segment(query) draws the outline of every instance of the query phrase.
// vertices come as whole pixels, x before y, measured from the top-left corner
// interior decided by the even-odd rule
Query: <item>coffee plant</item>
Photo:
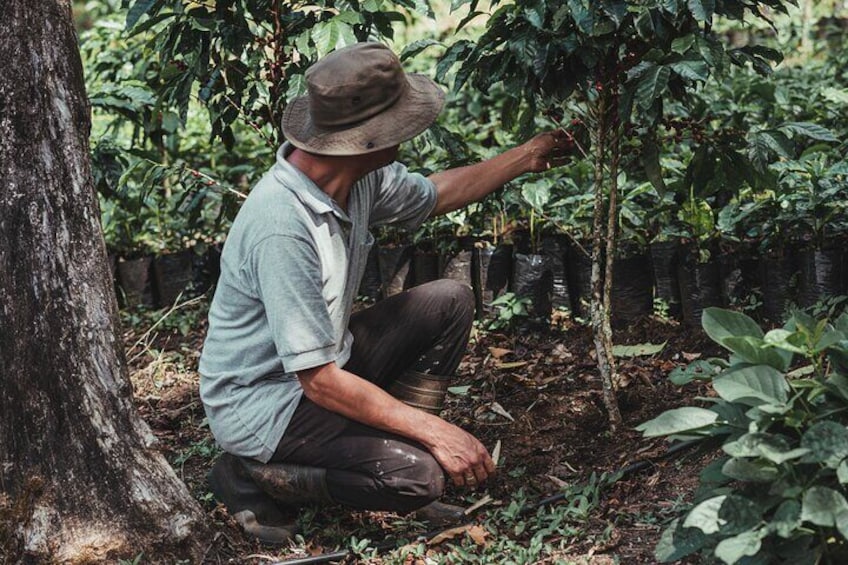
[[[848,555],[848,502],[844,496],[848,472],[848,313],[832,319],[795,312],[783,327],[765,332],[745,314],[712,308],[704,311],[703,328],[710,338],[730,352],[729,358],[698,361],[672,376],[678,385],[697,379],[708,382],[716,395],[701,399],[704,405],[673,409],[637,427],[645,436],[720,442],[722,454],[700,473],[700,487],[691,510],[668,526],[655,552],[659,561],[670,562],[698,552],[714,556],[725,563],[844,563]]]
[[[693,92],[715,75],[725,72],[731,65],[749,66],[762,75],[771,73],[771,65],[783,58],[778,51],[760,45],[726,46],[712,29],[715,21],[755,19],[769,20],[769,13],[784,12],[795,2],[780,0],[745,1],[679,0],[628,1],[622,0],[549,2],[544,0],[502,4],[495,0],[496,9],[478,41],[457,41],[445,54],[440,65],[443,71],[462,61],[454,79],[456,89],[468,83],[483,91],[501,82],[510,98],[502,114],[504,124],[528,132],[534,129],[537,115],[542,114],[568,131],[587,129],[591,144],[575,142],[580,152],[593,163],[592,278],[591,320],[611,429],[622,421],[613,392],[617,385],[610,318],[613,263],[617,253],[619,182],[622,169],[635,169],[661,192],[665,191],[657,135],[672,100],[685,105]],[[735,144],[706,139],[703,130],[687,120],[693,138],[699,144],[686,171],[686,184],[690,189],[719,168],[761,168],[763,163],[753,163]],[[468,5],[470,17],[477,13],[478,0],[459,0],[452,3],[456,7]],[[764,134],[760,144],[775,150],[774,136]],[[688,203],[692,211],[699,209],[692,190]]]

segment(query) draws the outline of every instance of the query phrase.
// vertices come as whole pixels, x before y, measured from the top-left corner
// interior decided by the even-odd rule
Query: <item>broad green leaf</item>
[[[791,538],[802,523],[801,516],[801,505],[797,500],[791,499],[783,501],[769,522],[768,528],[773,531],[779,536],[786,539]]]
[[[801,517],[802,521],[810,522],[817,525],[828,527],[837,526],[837,521],[848,515],[848,503],[840,492],[826,487],[818,486],[813,486],[805,492],[802,501],[802,508]]]
[[[788,398],[789,385],[782,373],[773,367],[765,365],[746,366],[727,372],[713,381],[713,387],[721,398],[730,402],[740,401],[744,404],[755,406],[764,403],[785,404]]]
[[[707,335],[717,343],[722,345],[722,340],[727,337],[732,337],[749,336],[762,338],[764,334],[762,330],[755,321],[746,315],[741,313],[714,307],[704,309],[702,316],[702,325]]]
[[[669,380],[676,385],[683,385],[696,380],[710,380],[719,373],[720,368],[705,360],[697,360],[683,367],[678,367],[671,371],[669,375]]]
[[[701,22],[707,22],[711,21],[715,10],[715,0],[687,0],[687,4],[691,13],[695,19]]]
[[[534,182],[529,182],[523,185],[521,192],[522,197],[531,207],[537,211],[542,212],[546,209],[551,197],[550,191],[551,187],[550,182],[541,179]]]
[[[766,532],[761,529],[743,532],[733,537],[724,539],[718,543],[715,549],[715,555],[726,564],[735,564],[744,557],[756,555],[760,551],[762,544],[762,539],[766,536]]]
[[[843,460],[837,468],[837,478],[840,484],[844,484],[848,483],[848,460]]]
[[[594,15],[589,0],[568,0],[567,5],[570,11],[571,16],[581,32],[587,35],[592,35],[594,30]]]
[[[682,55],[686,53],[695,43],[695,35],[691,34],[685,36],[676,38],[674,40],[672,43],[671,48],[673,52]]]
[[[720,521],[723,521],[722,530],[722,535],[735,535],[751,529],[758,525],[762,519],[763,509],[747,497],[731,494],[726,497],[719,510],[718,516]]]
[[[685,407],[666,411],[655,418],[639,425],[635,429],[642,432],[645,437],[654,437],[674,434],[696,430],[717,422],[717,414],[711,410],[695,407]]]
[[[722,472],[727,476],[737,480],[751,482],[771,482],[778,478],[780,474],[779,470],[775,466],[769,462],[761,461],[752,461],[742,458],[731,458],[726,462],[722,468]]]
[[[809,454],[805,457],[805,461],[821,463],[832,469],[837,469],[840,464],[848,455],[848,430],[845,426],[832,421],[823,421],[813,425],[802,435],[801,446],[810,450]]]
[[[669,66],[671,70],[685,79],[693,81],[700,81],[705,82],[709,79],[710,71],[707,63],[702,60],[685,60],[672,63]]]
[[[652,140],[644,140],[641,155],[641,162],[647,178],[660,195],[664,194],[666,190],[665,183],[663,177],[658,145]]]
[[[524,9],[524,14],[527,21],[531,23],[532,26],[538,29],[543,29],[544,21],[546,10],[546,0],[535,0],[531,2],[527,2],[527,5]]]
[[[665,66],[654,66],[646,71],[640,78],[636,86],[636,100],[637,104],[641,109],[646,110],[653,104],[654,100],[662,96],[668,87],[668,82],[671,72],[669,68]]]
[[[431,39],[422,39],[413,42],[406,46],[401,53],[399,59],[403,61],[416,56],[428,48],[435,45],[442,46],[441,42]]]
[[[828,129],[815,123],[805,122],[789,122],[782,124],[779,128],[781,131],[810,138],[815,140],[829,142],[840,142],[839,138],[832,132]]]
[[[655,557],[661,563],[667,563],[677,561],[701,549],[705,544],[708,538],[697,528],[688,528],[681,525],[679,519],[675,519],[663,532],[660,540],[655,549]]]
[[[808,453],[808,449],[802,448],[791,449],[789,443],[783,438],[770,433],[758,432],[753,432],[744,435],[733,441],[725,443],[722,447],[723,451],[733,457],[762,457],[776,464],[781,464],[786,461],[800,457]]]
[[[766,345],[763,339],[747,336],[740,337],[727,337],[722,340],[721,345],[733,352],[744,362],[756,365],[767,365],[772,367],[781,371],[785,371],[788,367],[791,360],[791,353],[788,358],[782,351]]]
[[[806,349],[804,346],[806,339],[801,332],[793,332],[782,328],[771,330],[767,333],[764,338],[765,343],[784,350],[801,354],[806,354]]]
[[[650,356],[654,355],[660,352],[664,349],[666,342],[659,344],[648,343],[633,345],[613,345],[613,355],[618,358],[627,357]]]
[[[831,347],[846,341],[846,336],[843,332],[834,330],[828,330],[823,333],[813,345],[812,350],[813,355],[823,352]]]
[[[832,87],[828,87],[821,90],[820,94],[830,102],[846,106],[848,106],[848,89],[844,89]]]
[[[156,0],[136,0],[129,9],[127,13],[125,30],[129,30],[133,28],[140,18],[146,14],[156,2]]]
[[[606,14],[611,17],[617,26],[621,25],[628,13],[628,4],[623,0],[602,0],[601,3],[603,9]]]
[[[726,521],[719,518],[719,512],[723,503],[728,495],[722,495],[705,500],[694,507],[686,516],[683,523],[683,527],[689,527],[696,528],[708,535],[719,532]]]

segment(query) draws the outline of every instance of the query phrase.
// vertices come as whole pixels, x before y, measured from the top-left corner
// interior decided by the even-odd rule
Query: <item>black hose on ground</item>
[[[327,563],[344,559],[351,555],[352,550],[346,549],[303,558],[298,558],[271,563],[271,565],[315,565]],[[567,495],[563,493],[559,493],[528,504],[521,508],[518,515],[526,515],[540,508],[563,500]],[[654,465],[658,460],[645,459],[634,462],[622,468],[616,473],[621,478],[631,475]],[[668,459],[702,442],[702,440],[691,440],[674,444],[661,456],[657,459]],[[426,532],[420,535],[415,539],[419,541],[429,539],[448,530],[473,523],[474,522],[458,522],[450,526]],[[398,539],[378,544],[373,548],[378,552],[396,548],[400,545]]]

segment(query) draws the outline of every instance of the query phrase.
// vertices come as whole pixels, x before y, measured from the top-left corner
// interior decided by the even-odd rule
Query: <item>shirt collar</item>
[[[274,167],[274,176],[281,184],[293,192],[302,203],[316,214],[332,213],[340,219],[350,222],[349,217],[328,194],[322,190],[306,175],[284,158],[293,151],[294,147],[290,142],[285,142],[276,152],[276,163]]]

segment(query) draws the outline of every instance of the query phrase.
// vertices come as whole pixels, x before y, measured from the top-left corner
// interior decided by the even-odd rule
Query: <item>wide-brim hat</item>
[[[282,130],[288,141],[298,148],[316,154],[337,156],[366,154],[397,145],[418,135],[432,124],[444,105],[444,91],[425,75],[404,72],[396,55],[384,45],[372,41],[352,45],[331,53],[310,67],[306,73],[307,95],[293,99],[286,108],[282,120]]]

